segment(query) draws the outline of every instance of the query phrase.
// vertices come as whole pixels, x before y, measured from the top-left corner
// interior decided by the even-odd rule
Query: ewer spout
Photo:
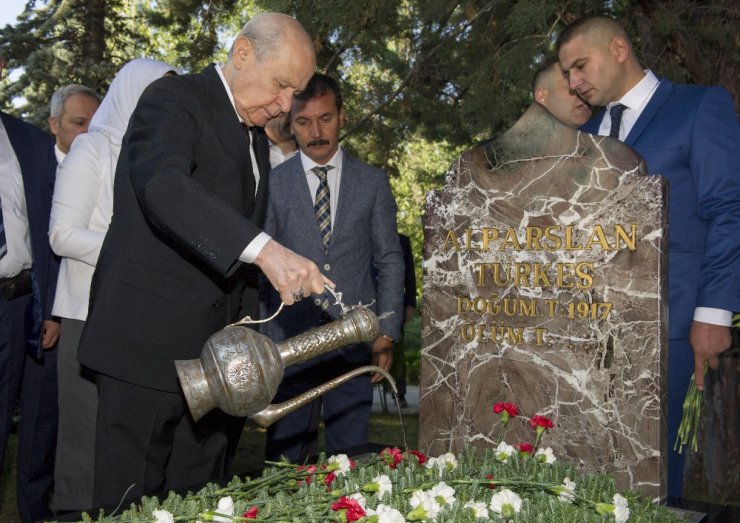
[[[261,411],[251,416],[251,419],[265,429],[281,418],[290,413],[307,404],[331,390],[357,376],[371,372],[377,372],[383,375],[390,385],[392,390],[397,394],[397,389],[396,382],[388,372],[380,367],[372,365],[366,365],[358,368],[339,376],[296,397],[281,403],[270,405]]]
[[[306,332],[277,344],[265,336],[243,325],[233,325],[220,330],[207,340],[198,359],[175,361],[177,373],[190,411],[195,422],[216,407],[233,416],[252,416],[268,406],[274,397],[286,366],[306,361],[314,357],[353,343],[369,342],[375,339],[379,332],[378,317],[366,307],[358,306],[350,311],[345,317]]]

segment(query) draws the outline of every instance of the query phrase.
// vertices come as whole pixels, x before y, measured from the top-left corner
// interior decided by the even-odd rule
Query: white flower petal
[[[624,523],[628,520],[630,512],[628,506],[628,500],[619,494],[615,494],[613,497],[613,503],[615,507],[614,511],[615,521],[617,523]]]
[[[481,502],[468,501],[464,506],[464,508],[469,508],[473,510],[476,518],[481,518],[488,519],[489,517],[488,511],[487,507],[485,503]]]
[[[174,518],[173,514],[165,510],[154,510],[152,513],[155,519],[155,523],[174,523]]]
[[[231,517],[234,513],[234,507],[233,500],[231,496],[227,496],[219,499],[218,504],[216,510],[219,514],[223,514]],[[214,515],[213,521],[221,523],[231,523],[231,518],[226,517],[218,515]]]
[[[367,509],[366,512],[368,516],[378,516],[378,523],[405,523],[405,519],[402,513],[395,509],[383,504],[379,504],[375,510],[371,509]]]
[[[393,485],[388,475],[383,474],[374,478],[373,482],[379,484],[378,496],[381,497],[386,493],[391,493]]]
[[[539,461],[548,464],[555,463],[556,459],[552,450],[550,446],[546,448],[540,448],[536,451],[535,456]]]
[[[350,471],[351,467],[349,457],[345,454],[337,454],[339,455],[334,455],[327,459],[329,463],[335,463],[338,465],[338,469],[333,472],[338,476],[346,474]]]
[[[517,513],[521,510],[522,500],[520,496],[514,492],[508,489],[502,489],[502,490],[494,494],[489,504],[490,509],[500,515],[503,515],[503,506],[509,504],[513,509]]]
[[[428,491],[429,495],[437,501],[441,505],[451,505],[456,501],[454,488],[450,486],[443,482],[440,482]]]
[[[494,452],[497,459],[505,464],[511,456],[516,453],[516,449],[512,446],[502,441],[497,447]]]

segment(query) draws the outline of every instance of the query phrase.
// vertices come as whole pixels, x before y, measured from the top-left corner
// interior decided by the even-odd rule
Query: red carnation
[[[407,452],[411,455],[412,455],[416,456],[419,466],[424,465],[428,459],[426,455],[421,452],[417,450],[410,450]]]
[[[519,414],[518,407],[514,404],[503,402],[497,402],[493,408],[493,412],[500,415],[504,411],[506,411],[509,417],[515,417]]]
[[[492,490],[496,488],[496,485],[492,481],[488,483],[488,488]],[[492,480],[494,478],[493,474],[487,474],[486,477],[486,479]]]
[[[257,517],[258,510],[257,506],[251,506],[247,511],[243,513],[242,517],[246,519],[256,519]]]
[[[381,457],[386,464],[390,466],[390,468],[395,469],[402,460],[402,453],[399,448],[395,447],[393,448],[386,448],[379,453]]]
[[[330,489],[332,483],[336,478],[337,477],[332,471],[325,476],[324,481],[324,482],[328,489]]]
[[[333,503],[331,508],[335,511],[345,510],[346,521],[351,522],[356,521],[364,517],[366,513],[357,500],[342,496],[338,501]]]
[[[554,423],[549,419],[543,416],[539,415],[534,415],[529,421],[530,426],[532,430],[536,430],[540,432],[548,430],[554,427]]]
[[[534,448],[532,444],[526,443],[519,443],[514,445],[515,448],[521,453],[528,454],[532,455],[534,451]]]
[[[350,470],[355,470],[357,466],[356,462],[353,459],[349,458],[348,459],[350,467]]]
[[[309,475],[305,479],[305,484],[310,486],[313,476],[313,474],[317,471],[317,467],[315,465],[305,466],[301,465],[295,469],[300,472],[306,471]],[[297,484],[299,487],[303,485],[304,480],[297,480]]]

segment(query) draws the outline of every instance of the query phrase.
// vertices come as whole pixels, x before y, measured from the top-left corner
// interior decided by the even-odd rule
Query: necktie
[[[316,193],[314,205],[316,217],[325,251],[328,252],[328,248],[331,238],[331,223],[330,200],[330,193],[328,185],[327,176],[328,170],[334,166],[318,166],[311,169],[319,179],[319,185]]]
[[[2,202],[0,199],[0,258],[4,257],[7,252],[7,244],[2,213]]]
[[[619,139],[619,133],[622,117],[624,111],[627,107],[619,102],[610,108],[611,124],[609,136],[615,138]]]

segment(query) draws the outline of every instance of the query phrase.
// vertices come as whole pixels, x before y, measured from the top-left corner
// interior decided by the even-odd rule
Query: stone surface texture
[[[428,195],[425,220],[420,429],[420,449],[434,455],[471,446],[481,449],[498,445],[502,428],[491,407],[500,400],[517,404],[525,417],[540,414],[554,420],[555,428],[543,436],[541,447],[551,447],[557,457],[578,463],[584,471],[613,473],[619,488],[635,488],[655,497],[663,495],[665,432],[662,404],[667,340],[667,275],[666,184],[660,176],[647,176],[641,157],[619,141],[581,133],[563,125],[535,103],[506,134],[463,154],[451,167],[443,189]],[[534,433],[524,419],[511,420],[504,438],[507,443],[534,442]]]

